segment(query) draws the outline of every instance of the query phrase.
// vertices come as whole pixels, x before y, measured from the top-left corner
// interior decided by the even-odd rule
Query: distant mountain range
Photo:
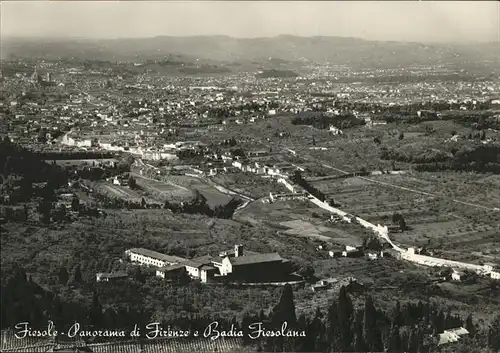
[[[473,63],[489,61],[496,64],[500,63],[500,43],[490,43],[467,45],[425,44],[410,42],[390,42],[372,41],[355,38],[335,37],[302,37],[286,35],[276,37],[245,39],[225,36],[161,37],[134,39],[104,39],[100,40],[82,39],[3,39],[1,51],[2,58],[33,58],[42,59],[69,58],[114,61],[127,61],[160,60],[169,55],[183,56],[190,61],[198,59],[229,63],[251,63],[271,61],[275,64],[283,65],[289,62],[328,62],[341,65],[386,67],[405,66],[413,64],[463,63],[468,62]]]

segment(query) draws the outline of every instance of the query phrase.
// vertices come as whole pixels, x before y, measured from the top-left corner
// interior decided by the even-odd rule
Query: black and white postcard
[[[500,353],[500,2],[416,1],[1,1],[0,134],[1,352],[204,353],[297,352]]]

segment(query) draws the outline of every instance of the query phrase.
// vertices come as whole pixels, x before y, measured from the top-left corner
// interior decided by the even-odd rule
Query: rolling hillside
[[[282,62],[329,62],[335,64],[348,64],[354,66],[372,66],[391,67],[415,64],[462,63],[486,62],[499,63],[500,57],[499,43],[462,45],[428,44],[401,42],[383,42],[341,37],[302,37],[283,35],[269,38],[234,38],[226,36],[161,37],[133,39],[105,39],[101,40],[69,39],[22,39],[4,38],[2,45],[2,58],[44,58],[48,59],[71,58],[116,61],[128,61],[161,60],[170,55],[181,55],[188,61],[198,58],[211,61],[228,63],[257,62],[269,62],[270,58]]]

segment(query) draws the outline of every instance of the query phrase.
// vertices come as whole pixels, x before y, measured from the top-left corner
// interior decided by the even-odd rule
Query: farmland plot
[[[277,230],[281,234],[289,238],[295,237],[332,243],[341,247],[344,245],[356,245],[362,243],[362,239],[365,233],[363,229],[356,225],[342,224],[333,224],[326,221],[330,218],[330,214],[319,208],[314,207],[314,205],[307,201],[298,201],[281,201],[270,204],[263,204],[258,202],[249,206],[243,210],[239,216],[242,220],[250,218]]]
[[[146,202],[153,202],[157,201],[151,198],[150,198],[143,192],[139,190],[133,190],[127,187],[113,184],[103,181],[92,183],[92,187],[98,192],[109,196],[115,198],[119,198],[126,201],[141,202],[142,198],[144,198]]]
[[[208,185],[198,178],[189,176],[176,176],[172,175],[168,176],[166,180],[173,183],[178,186],[188,189],[192,191],[197,190],[207,199],[209,206],[213,208],[217,206],[226,204],[230,201],[232,197],[228,195],[224,194],[212,187],[213,186]]]
[[[219,174],[213,177],[212,180],[217,183],[227,187],[235,191],[252,197],[256,199],[264,197],[268,197],[270,192],[277,193],[288,192],[288,190],[281,184],[269,179],[265,179],[257,175],[249,173],[230,173],[226,174]]]
[[[192,198],[193,194],[190,190],[184,187],[176,185],[167,181],[159,181],[148,178],[143,177],[136,175],[133,176],[136,178],[137,183],[140,187],[148,192],[151,196],[159,201],[185,201]]]

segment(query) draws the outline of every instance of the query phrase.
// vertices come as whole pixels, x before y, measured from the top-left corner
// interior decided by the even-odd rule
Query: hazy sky
[[[195,1],[157,1],[153,2],[139,1],[135,2],[129,1],[114,2],[100,1],[87,2],[79,1],[2,1],[1,6],[1,36],[88,37],[93,38],[148,37],[160,35],[182,36],[219,34],[237,37],[259,37],[289,34],[304,36],[324,35],[356,37],[378,40],[427,41],[500,41],[500,2],[466,1],[462,2],[446,1],[437,2],[423,1],[359,2],[315,2],[311,1],[295,2],[279,1],[275,2]]]

